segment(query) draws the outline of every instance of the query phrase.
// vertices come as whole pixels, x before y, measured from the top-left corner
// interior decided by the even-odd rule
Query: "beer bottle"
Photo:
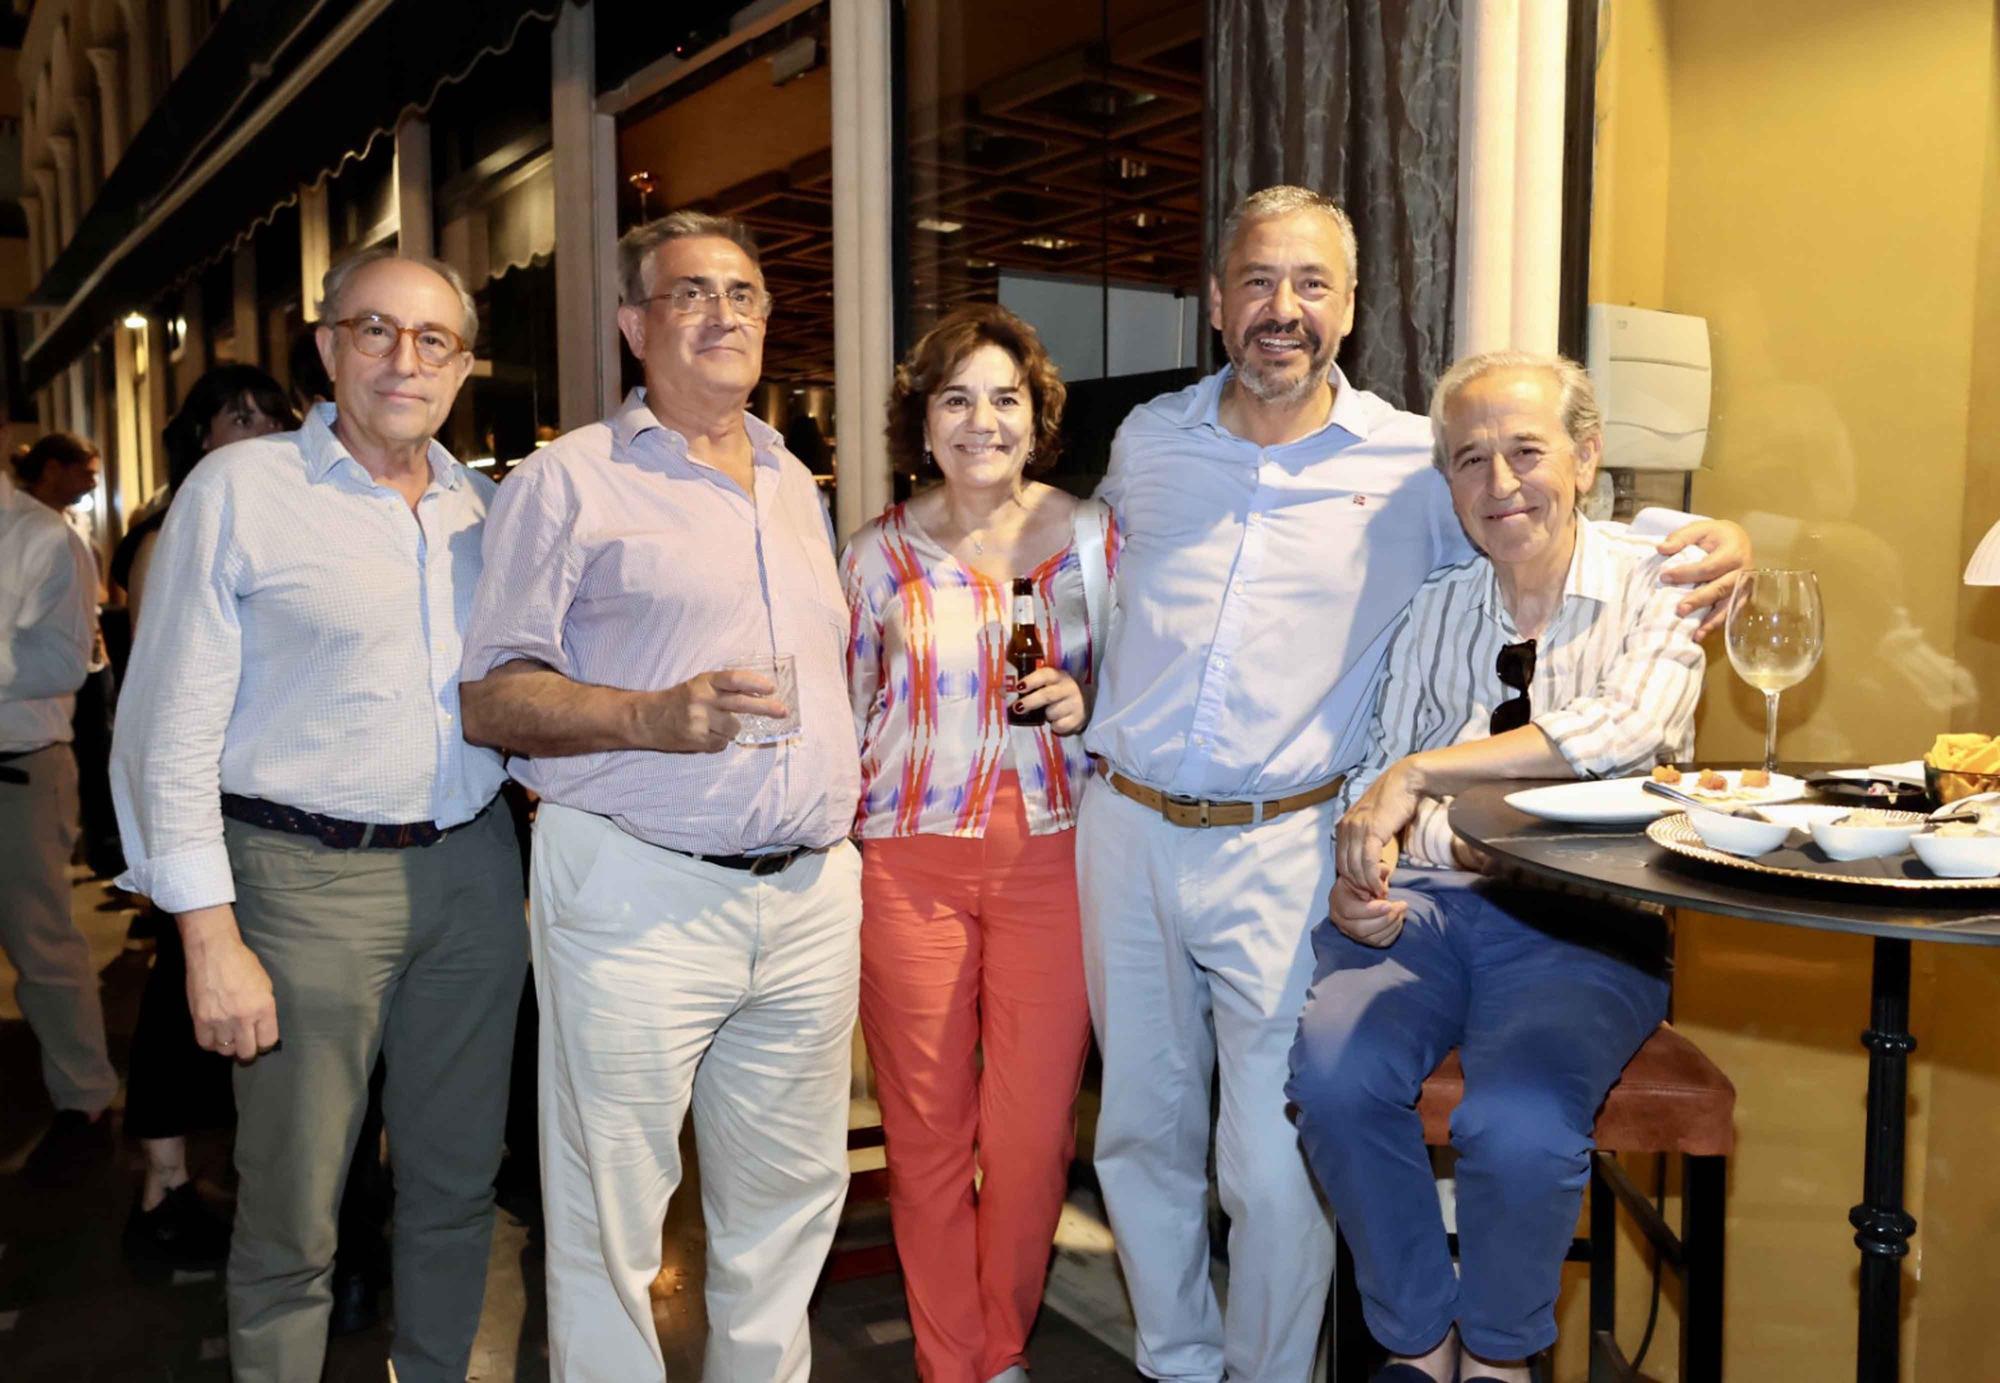
[[[1017,709],[1021,682],[1031,673],[1044,665],[1045,657],[1035,621],[1035,597],[1030,578],[1017,576],[1012,583],[1012,629],[1005,655],[1009,673],[1008,715],[1015,725],[1038,726],[1046,723],[1046,712],[1042,707],[1023,712]]]

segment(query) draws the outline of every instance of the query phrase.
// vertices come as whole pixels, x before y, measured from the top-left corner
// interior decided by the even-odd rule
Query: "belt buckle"
[[[1172,806],[1194,810],[1196,826],[1204,828],[1211,826],[1210,813],[1210,803],[1204,799],[1174,794],[1163,794],[1164,801]],[[1171,823],[1172,818],[1167,816]]]
[[[798,852],[794,850],[774,853],[757,857],[750,866],[749,873],[754,877],[764,877],[781,871],[790,864]]]

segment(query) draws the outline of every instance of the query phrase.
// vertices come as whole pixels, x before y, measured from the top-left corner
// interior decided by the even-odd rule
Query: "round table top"
[[[1454,834],[1538,877],[1586,885],[1645,901],[1784,925],[1904,939],[2000,946],[2000,879],[1991,890],[1921,892],[1770,877],[1678,856],[1649,840],[1644,827],[1575,826],[1546,822],[1506,804],[1507,793],[1542,784],[1516,781],[1483,785],[1455,798],[1448,817]]]

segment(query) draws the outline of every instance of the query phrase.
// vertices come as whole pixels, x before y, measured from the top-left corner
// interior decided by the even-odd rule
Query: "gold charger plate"
[[[2000,888],[2000,878],[1949,878],[1934,876],[1891,876],[1877,872],[1835,872],[1841,862],[1851,867],[1886,869],[1916,858],[1910,854],[1860,861],[1828,862],[1828,867],[1815,867],[1809,859],[1805,866],[1770,862],[1776,857],[1802,858],[1803,851],[1788,844],[1756,860],[1732,854],[1706,846],[1682,812],[1650,822],[1645,832],[1652,841],[1675,854],[1756,874],[1845,885],[1922,892],[1945,891],[1992,891]]]

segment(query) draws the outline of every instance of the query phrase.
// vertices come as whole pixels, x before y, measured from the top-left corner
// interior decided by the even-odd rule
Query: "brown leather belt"
[[[1282,798],[1260,801],[1214,801],[1173,795],[1135,781],[1110,768],[1106,760],[1095,759],[1096,772],[1111,788],[1132,800],[1158,812],[1172,825],[1194,828],[1256,824],[1326,802],[1338,793],[1345,781],[1344,774],[1318,786]]]

